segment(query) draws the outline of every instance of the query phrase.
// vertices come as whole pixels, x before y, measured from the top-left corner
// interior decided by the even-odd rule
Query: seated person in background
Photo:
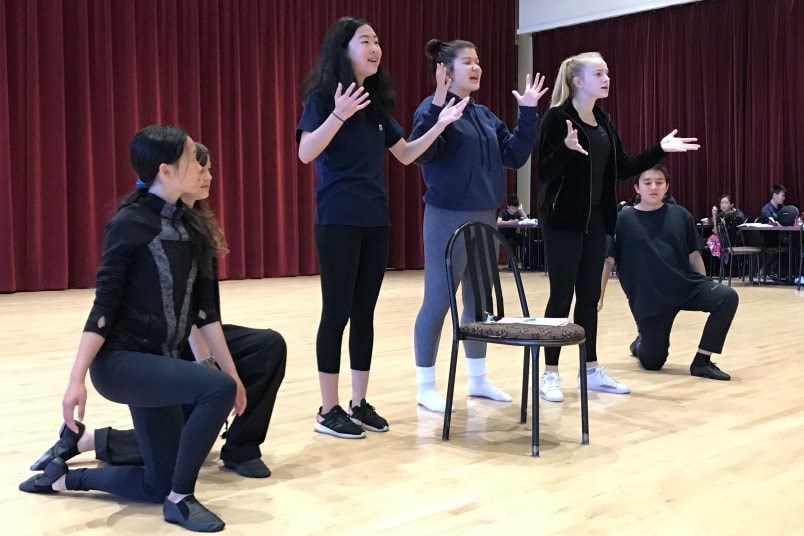
[[[742,210],[736,207],[733,198],[730,194],[723,194],[720,198],[718,205],[712,207],[713,236],[718,234],[718,226],[720,218],[726,220],[730,239],[732,247],[742,246],[742,240],[740,235],[737,231],[737,227],[745,222],[746,217]]]
[[[509,197],[507,208],[502,209],[498,212],[497,223],[500,232],[506,238],[513,249],[522,244],[522,236],[519,231],[517,222],[528,217],[523,209],[519,199],[515,194]]]
[[[776,184],[770,188],[771,200],[762,207],[760,215],[760,220],[764,223],[776,223],[776,219],[778,214],[778,210],[783,208],[787,189],[782,185]]]
[[[615,230],[615,254],[621,285],[629,301],[629,305],[637,324],[639,335],[631,345],[631,351],[646,370],[661,370],[667,359],[672,325],[677,314],[683,310],[710,312],[697,351],[690,366],[690,375],[719,380],[729,380],[730,376],[718,368],[710,359],[711,354],[721,352],[738,304],[738,294],[730,287],[721,285],[706,277],[704,265],[700,252],[700,240],[693,217],[682,206],[663,203],[663,198],[669,187],[669,178],[665,167],[658,165],[640,174],[634,189],[641,194],[641,201],[631,209],[620,211]]]

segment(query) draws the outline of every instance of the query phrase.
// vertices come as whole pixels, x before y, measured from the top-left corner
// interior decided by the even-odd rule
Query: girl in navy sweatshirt
[[[421,166],[426,186],[423,236],[425,259],[425,285],[423,302],[415,323],[414,340],[418,387],[417,403],[431,411],[445,412],[445,399],[436,390],[434,369],[440,335],[449,304],[449,290],[444,265],[444,253],[450,237],[464,223],[474,221],[495,225],[497,208],[503,203],[505,192],[505,168],[515,169],[524,165],[530,156],[535,142],[538,125],[537,102],[547,89],[542,89],[544,78],[537,74],[533,84],[528,74],[524,94],[512,91],[519,104],[520,112],[516,127],[512,133],[503,122],[486,107],[470,99],[461,119],[450,125],[416,161]],[[475,44],[461,40],[445,42],[433,39],[426,46],[426,55],[430,58],[437,82],[437,92],[422,101],[415,113],[412,137],[419,137],[433,127],[447,99],[467,99],[479,89],[482,72]],[[486,344],[467,340],[464,344],[469,376],[468,394],[508,402],[511,397],[488,382],[486,375]],[[474,302],[468,283],[463,286],[463,322],[473,321]],[[466,275],[466,258],[456,261],[456,281],[462,281]],[[443,97],[438,91],[443,88],[449,88]]]

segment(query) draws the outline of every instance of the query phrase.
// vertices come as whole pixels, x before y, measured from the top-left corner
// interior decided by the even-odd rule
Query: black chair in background
[[[449,439],[459,343],[465,340],[524,347],[522,386],[522,402],[519,421],[524,424],[527,419],[528,387],[529,369],[532,365],[531,388],[533,393],[531,455],[539,457],[539,351],[541,347],[579,345],[582,444],[589,443],[585,337],[584,329],[572,323],[562,326],[549,326],[524,323],[498,323],[506,314],[499,261],[501,248],[506,254],[509,272],[504,273],[509,288],[515,286],[519,303],[519,314],[526,318],[530,315],[516,258],[508,242],[495,228],[480,222],[469,222],[457,229],[447,245],[445,262],[450,291],[450,307],[453,332],[447,393],[442,439]],[[463,270],[465,265],[475,304],[474,321],[461,326],[456,297],[456,270]]]
[[[749,246],[735,245],[743,243],[740,231],[737,227],[737,222],[732,218],[719,217],[718,220],[718,227],[717,232],[721,247],[721,257],[719,275],[719,282],[723,281],[725,269],[725,265],[728,264],[728,285],[731,286],[733,267],[734,263],[742,259],[748,259],[748,270],[749,282],[753,283],[754,265],[759,269],[760,257],[763,251],[762,248]],[[744,276],[744,270],[740,269],[739,275],[742,279]],[[728,255],[728,262],[725,261],[725,255]]]

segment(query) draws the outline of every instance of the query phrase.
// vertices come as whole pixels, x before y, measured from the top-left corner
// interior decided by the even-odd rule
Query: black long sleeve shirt
[[[199,273],[193,253],[189,232],[183,221],[184,207],[173,205],[148,192],[118,211],[107,225],[100,267],[97,272],[95,301],[83,331],[98,333],[106,339],[101,350],[124,350],[178,357],[186,344],[192,324],[202,326],[219,320],[215,281],[204,277]]]

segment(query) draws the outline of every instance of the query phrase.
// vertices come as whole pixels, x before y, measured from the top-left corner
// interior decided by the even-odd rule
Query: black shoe
[[[314,429],[317,432],[332,435],[336,437],[348,439],[357,439],[365,437],[365,433],[362,428],[353,422],[340,405],[336,405],[326,414],[321,413],[322,408],[319,408],[319,414],[322,418],[321,422],[316,421]]]
[[[50,448],[42,454],[38,460],[31,465],[30,470],[37,471],[43,470],[54,458],[60,458],[66,461],[79,454],[77,447],[78,442],[85,432],[85,425],[81,422],[77,420],[75,422],[79,430],[78,433],[73,432],[64,423],[59,430],[59,440]]]
[[[712,379],[716,380],[727,381],[731,379],[730,375],[719,369],[716,364],[717,363],[709,362],[703,365],[690,365],[690,374],[694,376]]]
[[[383,418],[376,413],[375,408],[364,399],[362,399],[359,406],[352,406],[350,400],[351,416],[351,421],[366,430],[377,432],[385,432],[389,430],[389,426],[387,420]]]
[[[216,515],[205,507],[192,495],[188,495],[176,504],[166,498],[163,505],[163,512],[164,518],[167,522],[177,524],[191,531],[200,532],[217,532],[224,529],[225,523]]]
[[[249,478],[266,478],[271,476],[271,471],[263,461],[259,458],[254,458],[254,459],[243,461],[244,462],[223,461],[223,466],[226,468],[234,471],[241,476]]]
[[[31,477],[19,485],[19,490],[24,492],[46,494],[58,493],[52,488],[52,484],[68,472],[68,468],[64,461],[60,458],[56,457],[48,463],[44,469],[44,472]]]
[[[641,337],[638,335],[636,339],[629,345],[629,350],[631,355],[638,358],[638,355],[639,349],[641,345]]]

